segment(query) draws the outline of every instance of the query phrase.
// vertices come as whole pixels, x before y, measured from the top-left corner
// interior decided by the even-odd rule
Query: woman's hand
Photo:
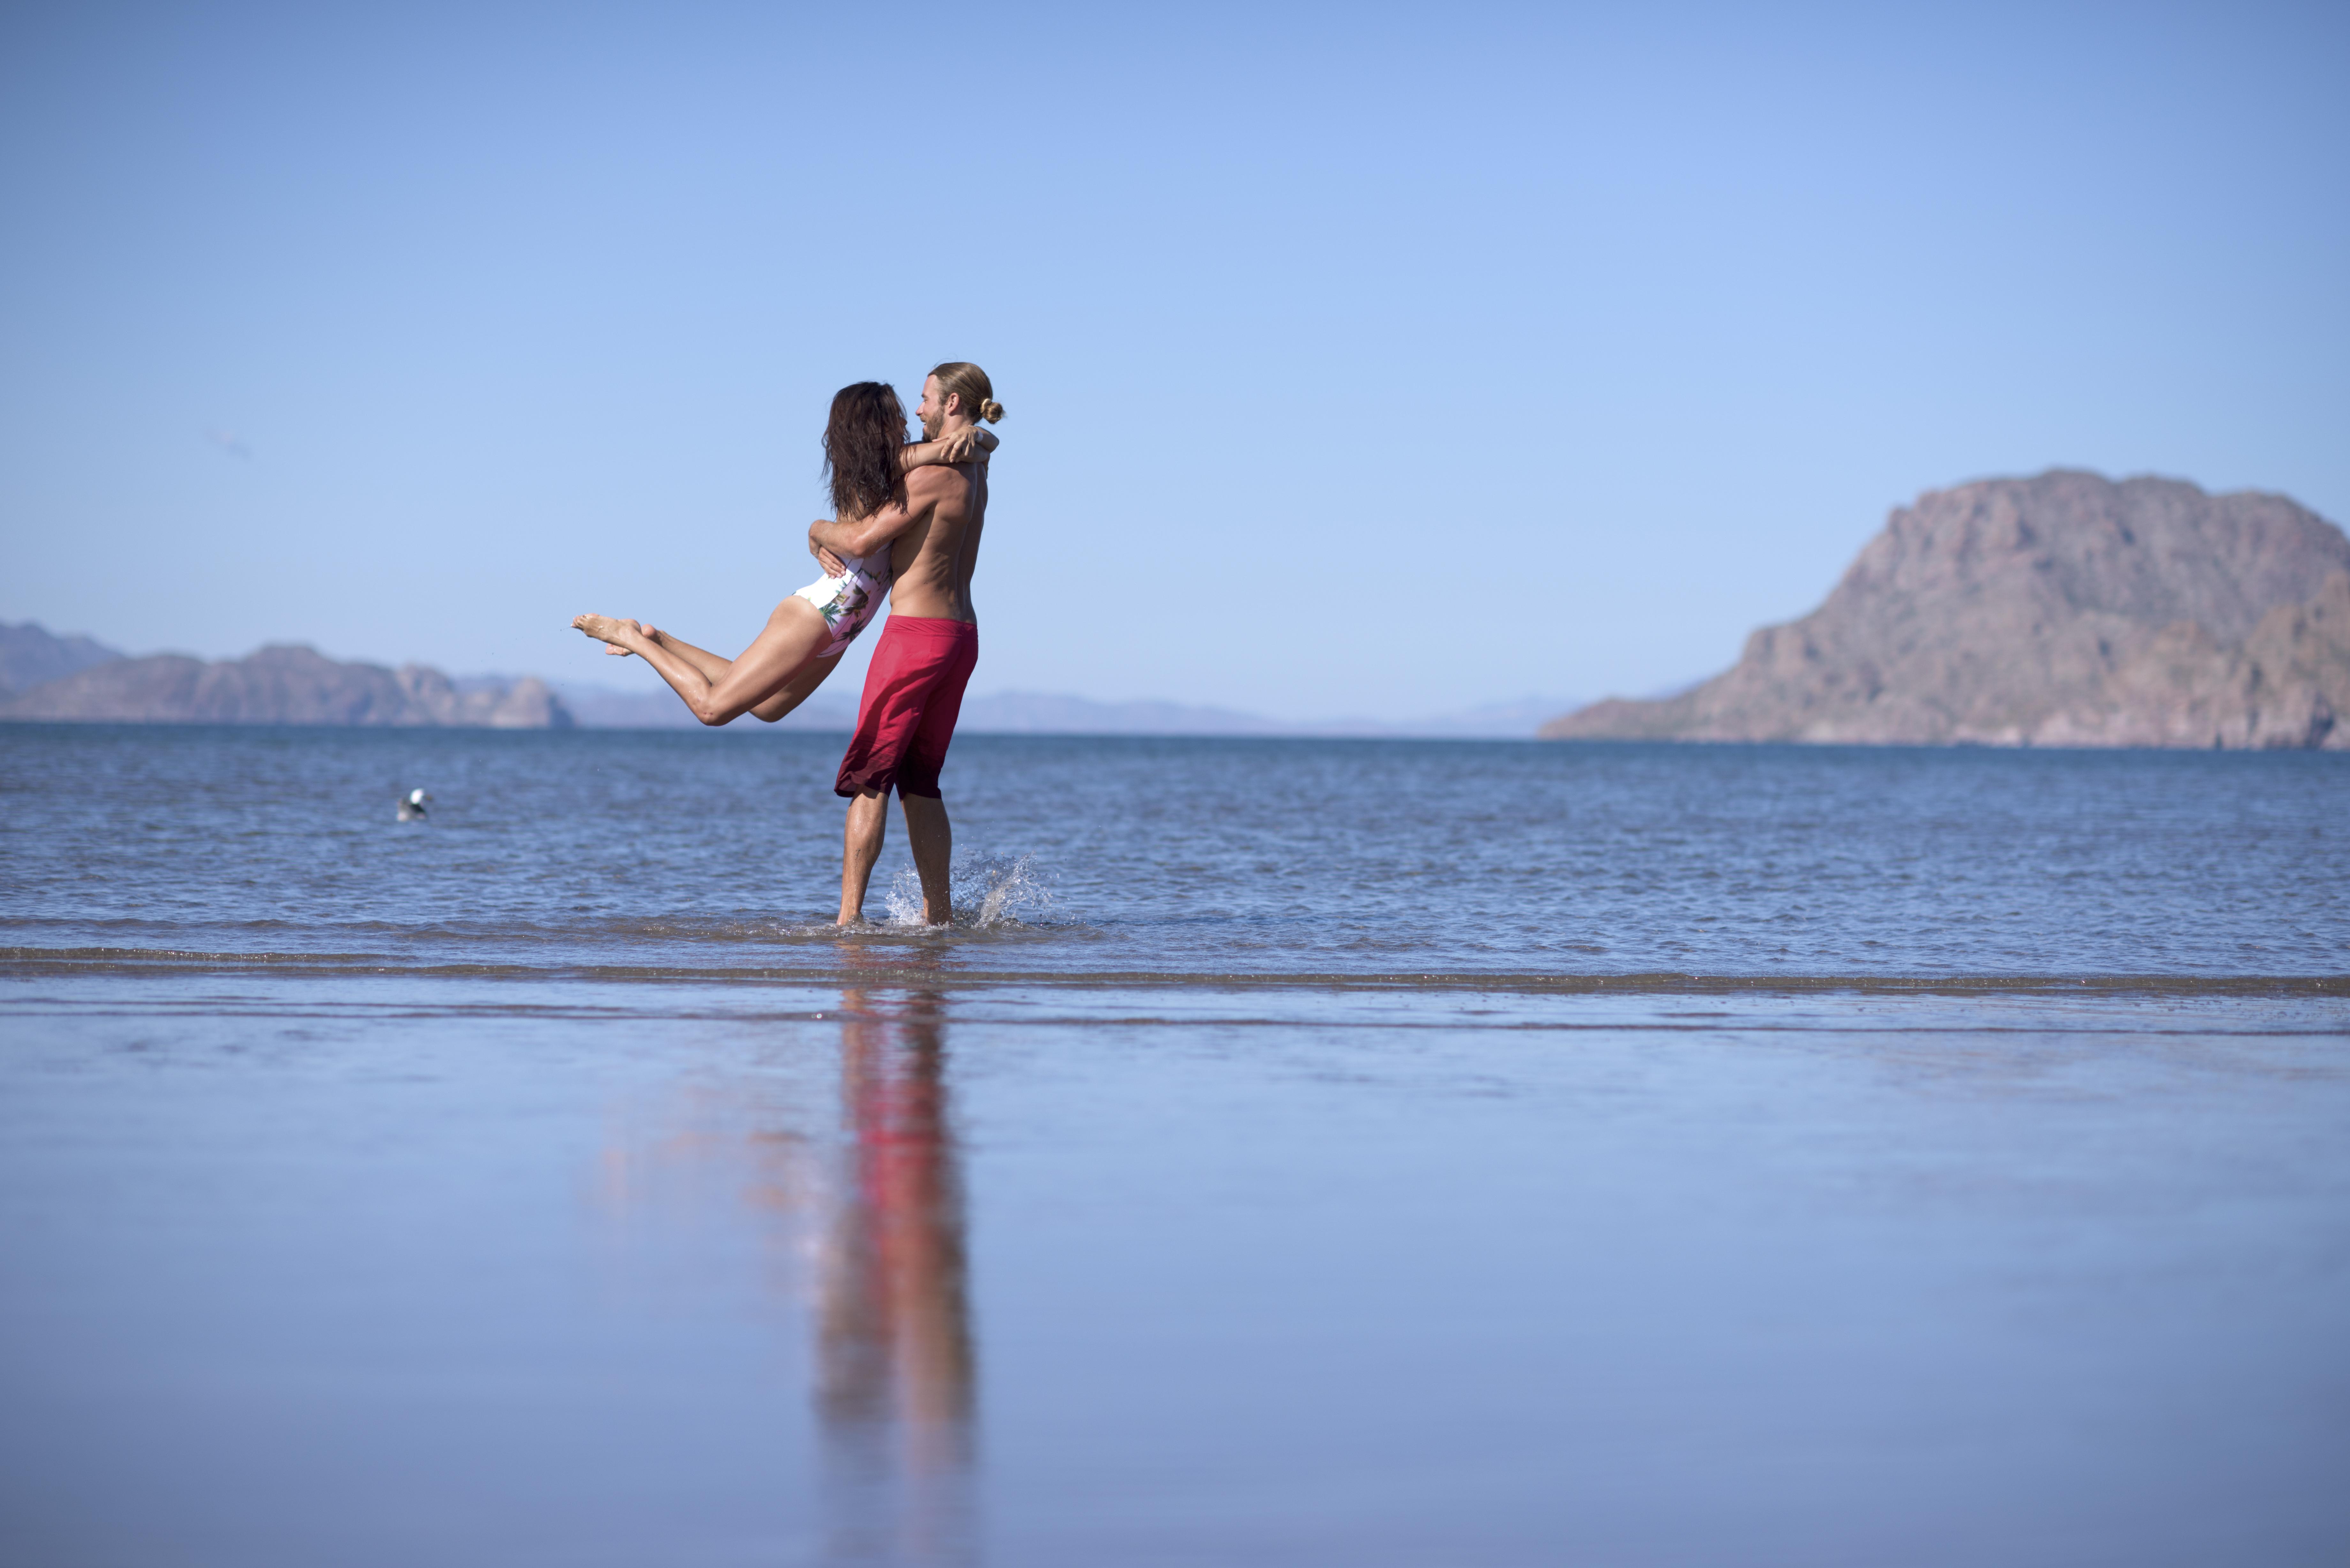
[[[817,541],[816,530],[828,524],[833,520],[821,518],[812,524],[807,546],[827,576],[840,576],[847,569],[845,564],[839,556]]]
[[[985,462],[1001,439],[974,424],[936,440],[903,445],[899,452],[899,467],[901,473],[927,465],[955,465],[972,461]]]
[[[937,443],[942,450],[943,461],[951,465],[976,460],[983,462],[999,443],[999,438],[977,425],[972,425],[944,437]]]

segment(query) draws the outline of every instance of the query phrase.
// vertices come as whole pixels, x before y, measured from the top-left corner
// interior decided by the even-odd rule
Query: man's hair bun
[[[991,399],[982,400],[979,410],[979,418],[990,423],[1001,421],[1004,416],[1004,410],[1002,404]]]

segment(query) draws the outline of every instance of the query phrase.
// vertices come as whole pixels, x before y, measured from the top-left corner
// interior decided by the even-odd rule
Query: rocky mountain
[[[1929,493],[1892,514],[1819,608],[1799,620],[1754,631],[1734,669],[1667,701],[1606,701],[1544,724],[1544,738],[2090,746],[2350,748],[2350,536],[2284,496],[2248,492],[2211,496],[2191,483],[2144,477],[2116,483],[2087,472],[2056,471],[2031,478],[1990,480]]]
[[[461,691],[441,671],[413,663],[395,670],[374,665],[332,661],[307,646],[265,646],[244,659],[209,662],[178,654],[113,659],[39,684],[0,701],[0,720],[222,722],[315,725],[453,726],[510,728],[569,728],[573,717],[543,681],[531,677]]]
[[[0,693],[14,692],[69,675],[80,670],[120,659],[124,655],[85,636],[57,637],[33,621],[16,625],[0,624]]]

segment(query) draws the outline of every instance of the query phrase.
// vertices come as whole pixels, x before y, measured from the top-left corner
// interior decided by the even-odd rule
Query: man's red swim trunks
[[[974,623],[942,618],[917,618],[893,613],[885,624],[866,678],[858,723],[836,781],[836,794],[850,797],[869,792],[940,798],[939,779],[979,647]]]

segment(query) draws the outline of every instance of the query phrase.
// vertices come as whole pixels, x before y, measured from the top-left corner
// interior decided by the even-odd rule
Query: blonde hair
[[[958,361],[941,363],[929,373],[940,382],[941,395],[958,395],[963,409],[972,413],[976,419],[993,423],[1001,421],[1004,416],[1003,407],[993,400],[992,385],[985,372],[977,364]]]

